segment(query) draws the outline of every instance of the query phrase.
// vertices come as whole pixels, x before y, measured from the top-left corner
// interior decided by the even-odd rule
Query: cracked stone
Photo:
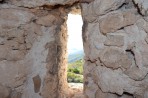
[[[138,67],[134,66],[130,68],[125,71],[125,74],[129,76],[131,78],[137,81],[143,80],[147,74],[148,73],[148,69],[147,68],[139,69]]]
[[[125,52],[119,48],[111,47],[107,47],[109,48],[104,49],[101,54],[100,59],[103,64],[107,67],[115,69],[118,68],[122,67],[125,68],[129,68],[131,66],[131,62]]]
[[[1,30],[10,29],[20,26],[21,24],[25,24],[31,20],[31,19],[35,16],[27,11],[25,11],[14,9],[1,9],[0,12],[0,26]]]
[[[95,20],[96,18],[97,20],[97,16],[100,16],[106,14],[108,12],[113,11],[117,9],[119,8],[117,7],[119,7],[126,1],[124,0],[108,0],[110,1],[106,0],[93,0],[95,1],[89,4],[85,4],[85,3],[81,5],[83,6],[82,9],[82,14],[85,16],[84,19],[90,22]]]
[[[116,46],[120,47],[124,45],[124,35],[112,33],[113,34],[109,33],[111,34],[107,34],[107,39],[104,44],[108,46]]]
[[[106,92],[115,93],[119,95],[122,95],[124,91],[125,92],[129,92],[127,93],[134,94],[143,95],[144,89],[142,85],[141,87],[141,83],[137,81],[137,82],[127,76],[123,74],[122,70],[118,69],[119,70],[113,70],[109,68],[107,68],[103,66],[97,66],[97,68],[95,68],[94,75],[96,75],[96,78],[98,79],[96,79],[99,86],[103,92]]]
[[[145,15],[147,16],[148,14],[148,1],[146,0],[133,0],[134,2],[137,6],[137,8],[140,12],[140,14]]]
[[[112,12],[106,15],[102,18],[100,20],[100,29],[102,34],[106,35],[108,33],[112,33],[118,30],[119,29],[123,28],[123,27],[131,25],[135,23],[137,19],[136,15],[135,15],[133,10],[129,11],[123,12],[118,11]]]

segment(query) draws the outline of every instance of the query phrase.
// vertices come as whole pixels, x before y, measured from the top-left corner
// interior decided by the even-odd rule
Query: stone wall
[[[148,44],[147,40],[148,36],[148,28],[147,30],[148,24],[148,0],[96,0],[88,4],[82,4],[82,12],[84,24],[83,29],[83,40],[84,44],[85,56],[84,74],[85,80],[84,85],[85,85],[84,89],[85,97],[88,98],[148,98],[148,62],[147,64],[148,58]]]
[[[148,49],[148,27],[148,0],[0,0],[0,98],[72,98],[66,96],[70,94],[66,81],[67,45],[67,35],[66,22],[68,14],[74,4],[81,3],[83,22],[84,22],[83,29],[83,38],[85,55],[84,76],[84,92],[85,98],[148,98]]]
[[[24,0],[16,2],[15,0],[8,0],[10,1],[5,1],[0,4],[0,85],[1,83],[0,89],[0,98],[58,98],[64,98],[63,90],[65,90],[67,86],[66,83],[66,62],[67,60],[65,55],[67,54],[66,49],[67,45],[66,44],[67,39],[66,26],[65,22],[66,22],[67,13],[64,7],[58,7],[52,8],[45,6],[39,6],[33,1],[28,0],[24,1]],[[37,5],[36,7],[28,7],[27,3]],[[6,90],[1,89],[1,88],[5,88]]]

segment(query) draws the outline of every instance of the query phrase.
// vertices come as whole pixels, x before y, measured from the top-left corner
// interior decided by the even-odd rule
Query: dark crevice
[[[88,59],[90,60],[86,60],[92,63],[96,63],[97,60],[96,59],[92,61],[93,60]]]
[[[131,97],[136,98],[133,96],[134,95],[127,92],[124,92],[123,95],[119,96],[120,97],[122,97],[124,95],[127,95],[126,98],[127,96],[131,98]]]
[[[45,10],[49,10],[56,9],[63,8],[67,9],[72,7],[73,6],[79,5],[81,3],[89,3],[95,0],[79,0],[77,1],[73,2],[75,3],[68,3],[68,2],[64,4],[61,4],[49,5],[46,4],[39,7]]]
[[[124,6],[128,4],[126,2],[124,3],[117,8],[120,9],[124,7]]]
[[[101,59],[100,60],[100,56],[98,59],[100,62],[101,66],[104,66],[105,65]]]
[[[64,9],[69,8],[75,5],[76,4],[78,4],[82,1],[76,1],[72,3],[67,3],[69,2],[62,4],[52,4],[54,5],[47,4],[39,5],[41,6],[30,7],[22,5],[18,6],[19,7],[30,9],[40,8],[38,9],[42,10],[49,10],[50,11],[54,9],[54,10],[60,8],[66,8]],[[4,0],[3,0],[1,1],[0,2],[6,3],[5,2]]]
[[[131,50],[126,50],[126,52],[132,54],[134,56],[135,56],[134,52]]]
[[[20,50],[15,48],[14,48],[11,50]]]
[[[132,1],[134,5],[137,10],[138,13],[143,17],[145,16],[142,14],[141,10],[138,5],[139,4],[136,4],[134,0],[132,0]]]
[[[122,30],[127,27],[132,26],[134,24],[130,24],[128,25],[127,25],[116,30],[116,31],[121,30]]]
[[[126,49],[126,52],[128,56],[128,58],[134,60],[134,65],[136,65],[136,61],[134,51],[133,53],[132,49],[128,49],[127,51]]]
[[[0,4],[6,3],[5,2],[5,0],[0,0]]]
[[[12,40],[16,37],[11,37],[7,38],[8,42],[10,40]]]
[[[123,27],[122,27],[117,30],[123,30],[125,28]]]

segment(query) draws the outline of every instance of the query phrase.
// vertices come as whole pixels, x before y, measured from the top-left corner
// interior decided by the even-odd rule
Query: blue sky
[[[75,14],[77,15],[73,14],[68,14],[68,18],[67,22],[68,28],[68,53],[72,53],[76,51],[83,50],[82,37],[82,26],[83,24],[81,15]]]

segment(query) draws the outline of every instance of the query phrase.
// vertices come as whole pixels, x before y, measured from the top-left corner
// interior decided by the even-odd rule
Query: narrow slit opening
[[[81,14],[79,13],[70,13],[69,12],[67,21],[68,35],[68,40],[67,44],[68,56],[67,75],[67,81],[70,88],[80,89],[83,90],[83,69],[84,59],[83,61],[84,54],[82,38],[82,27],[83,23]]]

